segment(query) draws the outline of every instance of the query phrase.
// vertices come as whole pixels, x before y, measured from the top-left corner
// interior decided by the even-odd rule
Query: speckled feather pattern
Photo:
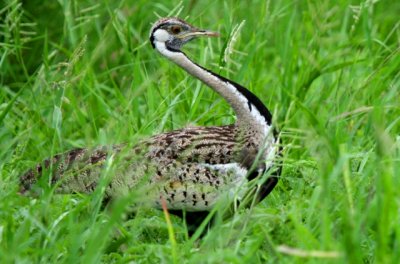
[[[236,83],[204,68],[191,61],[180,49],[186,43],[193,38],[193,32],[200,34],[210,34],[203,30],[200,30],[177,18],[163,18],[156,22],[151,29],[150,42],[157,51],[214,90],[228,102],[235,112],[237,120],[235,124],[225,126],[197,127],[190,127],[157,135],[142,141],[132,148],[127,144],[90,149],[76,149],[46,160],[21,176],[21,194],[31,190],[46,169],[50,175],[50,184],[56,186],[56,191],[62,193],[90,193],[105,180],[105,198],[113,198],[133,191],[142,193],[143,203],[159,208],[162,200],[166,201],[168,208],[172,210],[201,211],[209,211],[224,193],[234,193],[247,179],[252,179],[272,166],[273,160],[279,151],[276,139],[271,126],[271,114],[262,102],[247,89]],[[262,199],[276,186],[277,176],[269,178],[260,188],[258,200]],[[106,166],[111,159],[116,164],[109,174],[103,177]],[[181,27],[175,34],[171,27]]]
[[[135,147],[129,147],[123,144],[111,147],[100,147],[92,150],[86,149],[77,149],[58,155],[45,161],[23,175],[20,179],[22,193],[30,190],[44,170],[51,168],[52,183],[57,185],[56,191],[60,193],[90,193],[97,187],[106,159],[112,154],[119,163],[106,189],[106,198],[113,198],[135,189],[138,185],[146,187],[146,198],[144,202],[155,207],[160,207],[161,198],[165,199],[169,209],[185,209],[189,211],[210,210],[217,200],[221,192],[235,188],[246,175],[238,175],[238,169],[234,167],[223,170],[211,167],[212,165],[231,164],[236,164],[246,172],[257,154],[258,146],[249,143],[251,140],[245,138],[238,127],[234,125],[216,127],[191,127],[157,135],[141,142]]]

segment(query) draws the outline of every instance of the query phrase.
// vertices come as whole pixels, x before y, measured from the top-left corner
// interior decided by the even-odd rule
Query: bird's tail
[[[72,150],[65,153],[59,154],[45,160],[41,163],[36,165],[36,167],[29,170],[20,177],[20,193],[24,194],[31,191],[37,184],[43,175],[49,175],[49,182],[51,186],[59,184],[57,191],[64,193],[71,193],[75,192],[86,193],[93,191],[99,180],[102,165],[107,158],[109,152],[107,148],[101,147],[93,150],[90,150],[81,148]]]

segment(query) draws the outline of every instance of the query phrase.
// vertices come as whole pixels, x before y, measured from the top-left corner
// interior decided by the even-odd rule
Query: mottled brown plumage
[[[37,165],[35,169],[30,170],[21,177],[21,192],[24,193],[30,189],[44,169],[51,169],[52,183],[58,183],[57,192],[62,193],[78,192],[83,193],[90,193],[95,189],[100,179],[101,171],[108,156],[123,152],[120,166],[116,168],[114,177],[106,190],[106,198],[111,198],[133,188],[144,177],[148,176],[148,183],[155,188],[149,191],[146,199],[152,206],[160,207],[160,196],[165,198],[170,209],[180,209],[184,208],[189,211],[210,210],[217,199],[218,192],[231,187],[238,179],[234,177],[236,171],[219,171],[208,166],[212,165],[244,162],[249,159],[253,161],[254,157],[244,157],[243,153],[257,153],[257,149],[249,148],[244,152],[244,139],[240,139],[240,130],[233,125],[218,127],[192,127],[158,135],[139,143],[136,147],[129,149],[129,146],[122,144],[110,148],[104,147],[93,149],[76,149],[53,157]]]
[[[277,142],[271,127],[271,115],[261,101],[252,93],[238,84],[205,69],[190,61],[180,49],[188,40],[201,35],[214,37],[215,33],[195,28],[182,20],[171,18],[166,18],[158,21],[151,30],[150,40],[154,48],[163,55],[212,88],[229,102],[237,116],[237,122],[233,125],[205,127],[190,127],[157,135],[142,141],[133,147],[126,144],[91,149],[76,149],[53,157],[41,163],[21,176],[21,192],[25,193],[33,188],[44,170],[50,170],[51,184],[56,186],[56,191],[60,193],[92,193],[101,180],[107,159],[117,160],[107,183],[105,193],[106,198],[111,198],[142,189],[144,194],[143,203],[161,209],[161,199],[165,200],[169,210],[209,211],[224,194],[234,194],[243,183],[261,174],[267,169],[271,168],[273,160],[278,153]],[[277,178],[272,176],[261,188],[259,200],[263,199],[275,186]]]

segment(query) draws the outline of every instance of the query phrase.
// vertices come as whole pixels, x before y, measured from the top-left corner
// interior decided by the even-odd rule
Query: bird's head
[[[180,19],[176,18],[162,18],[155,23],[151,29],[150,34],[150,41],[153,47],[159,49],[158,44],[165,44],[161,46],[170,51],[180,51],[183,45],[193,39],[200,36],[206,36],[211,37],[220,35],[218,33],[206,30],[199,29]]]

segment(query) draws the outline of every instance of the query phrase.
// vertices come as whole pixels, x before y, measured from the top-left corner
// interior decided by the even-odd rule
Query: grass
[[[0,1],[0,263],[79,263],[123,263],[131,261],[143,263],[368,263],[400,263],[400,114],[400,25],[398,21],[400,6],[396,1],[250,1],[146,1],[142,0],[102,1]],[[195,61],[246,86],[261,98],[274,114],[274,122],[281,130],[285,151],[282,177],[276,189],[260,204],[249,210],[240,210],[232,218],[217,223],[202,239],[188,238],[184,224],[175,217],[165,218],[163,212],[145,209],[139,210],[134,218],[125,218],[126,210],[131,198],[122,198],[111,211],[100,209],[101,191],[88,195],[53,195],[51,189],[38,197],[23,197],[17,194],[19,175],[46,157],[74,148],[129,142],[164,131],[168,131],[190,125],[220,125],[234,122],[233,111],[216,94],[154,52],[148,42],[148,31],[158,16],[178,15],[201,27],[219,31],[223,37],[217,39],[199,40],[184,49]]]

